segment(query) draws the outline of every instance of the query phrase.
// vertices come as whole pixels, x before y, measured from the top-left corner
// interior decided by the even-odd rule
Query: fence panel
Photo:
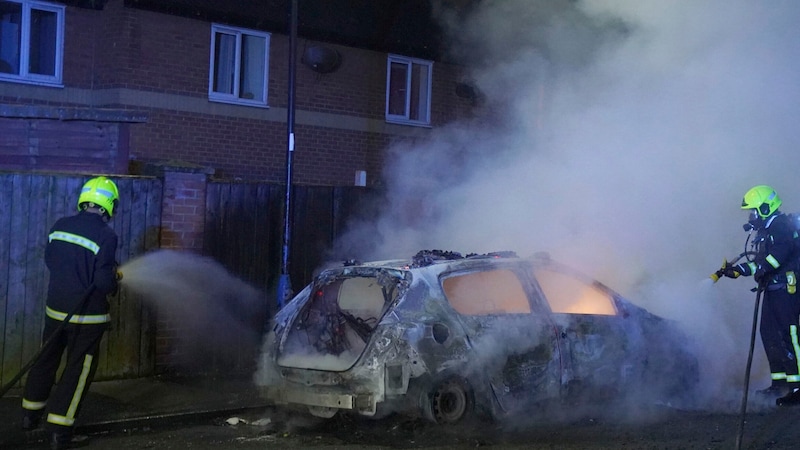
[[[273,312],[276,305],[273,290],[280,275],[283,239],[283,211],[285,191],[282,185],[266,183],[214,182],[208,184],[204,238],[204,253],[218,261],[232,273],[268,294],[268,306]],[[291,236],[289,265],[292,287],[297,291],[312,279],[314,272],[327,257],[335,239],[345,232],[349,219],[374,217],[376,191],[361,187],[307,186],[293,186]]]
[[[50,227],[58,218],[77,213],[76,203],[80,188],[89,176],[19,173],[0,173],[0,188],[6,195],[0,196],[0,211],[8,212],[0,215],[0,322],[0,335],[3,339],[0,348],[0,382],[5,383],[11,380],[39,349],[44,318],[44,307],[49,274],[44,263],[44,249]],[[104,379],[139,376],[152,373],[154,366],[154,322],[152,313],[140,301],[124,291],[110,299],[113,323],[101,346],[100,361],[96,379]],[[120,206],[110,224],[119,236],[118,261],[123,263],[132,257],[158,247],[158,231],[160,224],[162,183],[159,179],[140,177],[113,177],[120,190]]]

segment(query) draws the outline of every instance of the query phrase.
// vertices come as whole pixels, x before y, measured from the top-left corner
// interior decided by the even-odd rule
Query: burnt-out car
[[[380,417],[389,412],[398,412],[442,423],[456,423],[469,416],[496,418],[573,402],[599,402],[645,392],[647,401],[667,402],[689,394],[698,377],[697,362],[676,324],[640,308],[599,282],[586,277],[542,255],[522,259],[510,252],[463,256],[456,252],[422,251],[411,259],[364,263],[351,262],[323,271],[276,314],[261,357],[258,382],[265,397],[276,404],[304,407],[314,416],[331,417],[340,411]]]

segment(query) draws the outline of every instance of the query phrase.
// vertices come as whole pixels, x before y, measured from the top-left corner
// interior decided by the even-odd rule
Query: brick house
[[[79,172],[135,174],[140,162],[175,161],[205,168],[217,178],[285,182],[289,77],[289,1],[135,0],[1,0],[0,5],[0,170]],[[472,113],[472,99],[456,95],[461,67],[441,61],[434,41],[438,38],[427,1],[349,2],[332,0],[324,2],[299,1],[295,98],[295,145],[293,177],[294,183],[325,186],[352,185],[359,178],[368,186],[379,183],[385,149],[396,140],[424,138],[433,128]]]

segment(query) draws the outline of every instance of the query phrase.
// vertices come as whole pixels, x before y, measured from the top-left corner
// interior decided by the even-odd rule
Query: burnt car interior
[[[339,359],[333,366],[343,370],[352,366],[365,347],[372,331],[387,308],[398,297],[397,280],[390,276],[377,277],[373,276],[345,276],[319,280],[312,288],[308,305],[300,311],[299,315],[287,337],[279,363],[304,368],[317,368],[317,356],[328,356]],[[330,369],[332,361],[328,361],[325,367]]]

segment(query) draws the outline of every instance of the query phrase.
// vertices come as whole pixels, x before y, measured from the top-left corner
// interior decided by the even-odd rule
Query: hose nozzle
[[[721,268],[719,269],[715,272],[710,275],[710,277],[713,281],[715,283],[721,278],[725,275],[725,272],[727,268],[732,264],[727,261],[727,258],[724,258],[723,261]],[[738,277],[738,273],[736,276]]]

